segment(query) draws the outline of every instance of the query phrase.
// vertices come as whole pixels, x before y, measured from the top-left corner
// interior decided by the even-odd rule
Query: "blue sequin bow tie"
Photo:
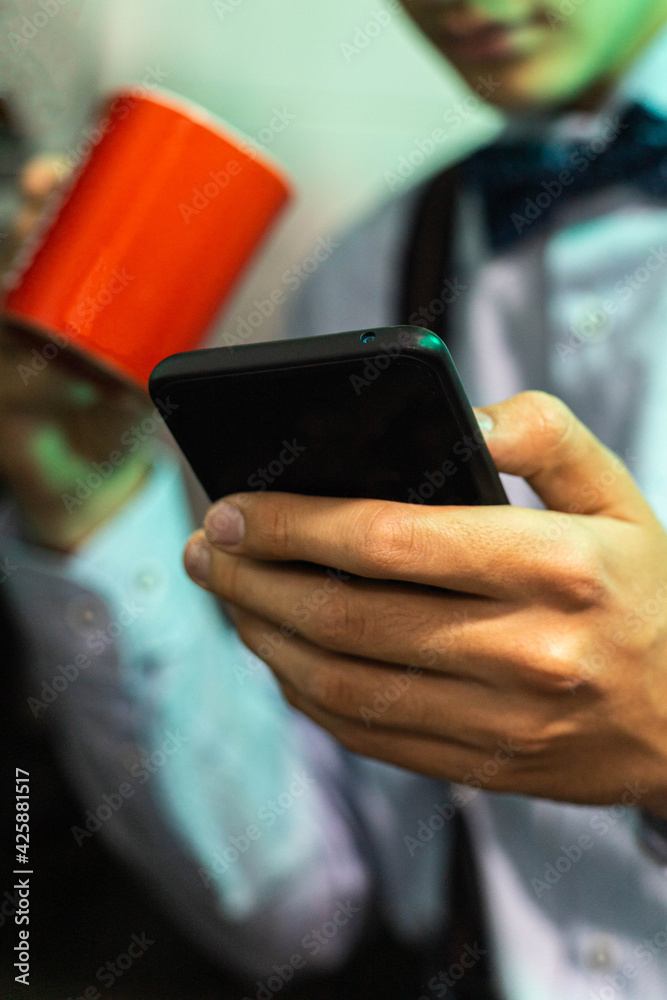
[[[620,118],[608,120],[608,126],[601,136],[589,142],[564,144],[542,143],[538,140],[492,145],[479,151],[462,165],[464,183],[481,191],[486,211],[491,245],[494,251],[508,250],[525,235],[531,234],[548,224],[555,210],[566,200],[616,184],[630,184],[657,198],[667,197],[667,122],[637,103]]]

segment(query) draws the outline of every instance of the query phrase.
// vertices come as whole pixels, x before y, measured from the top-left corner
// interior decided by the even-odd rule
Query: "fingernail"
[[[185,550],[184,559],[185,568],[189,576],[196,582],[208,586],[210,573],[211,551],[206,541],[200,537],[189,543]]]
[[[222,500],[213,506],[208,513],[204,522],[204,529],[206,537],[211,544],[223,546],[236,546],[243,540],[245,532],[245,521],[242,513],[238,508]]]
[[[485,433],[491,432],[494,427],[494,421],[485,411],[475,410],[475,414],[479,428]]]

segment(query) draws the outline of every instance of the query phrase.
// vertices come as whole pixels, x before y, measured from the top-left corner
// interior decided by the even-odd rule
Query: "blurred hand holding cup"
[[[38,335],[53,338],[109,374],[144,389],[154,364],[169,354],[198,347],[207,330],[288,199],[291,187],[281,171],[234,131],[199,108],[165,92],[127,89],[114,95],[104,109],[96,131],[97,140],[85,162],[75,169],[59,200],[27,242],[10,274],[2,309],[3,320]]]
[[[200,109],[164,92],[129,89],[112,96],[103,110],[89,155],[81,163],[28,163],[20,180],[26,204],[15,229],[26,237],[5,278],[5,292],[0,308],[0,477],[18,502],[32,538],[49,547],[71,552],[111,517],[142,483],[150,468],[150,443],[134,451],[123,446],[129,430],[149,412],[148,377],[156,363],[171,353],[197,348],[289,197],[289,184],[279,170],[247,141]],[[92,491],[88,482],[100,463],[106,468],[113,456],[119,456],[113,473]]]

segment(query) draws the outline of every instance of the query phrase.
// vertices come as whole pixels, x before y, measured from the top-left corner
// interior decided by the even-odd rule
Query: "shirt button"
[[[589,969],[601,972],[607,972],[616,967],[613,945],[607,938],[597,938],[591,942],[584,955],[584,960]]]
[[[65,622],[71,631],[75,634],[83,637],[91,635],[97,630],[106,628],[107,622],[107,616],[104,608],[100,602],[89,596],[75,598],[69,601],[66,607],[64,617]]]
[[[150,594],[156,592],[166,584],[167,574],[163,565],[156,561],[151,561],[137,567],[132,575],[132,581],[134,588],[146,594]]]
[[[576,311],[571,318],[571,333],[582,344],[597,343],[603,341],[611,331],[611,317],[603,302],[599,300],[589,300]]]
[[[127,771],[131,771],[132,768],[137,766],[146,755],[145,749],[137,743],[125,742],[118,747],[118,755],[121,763]]]

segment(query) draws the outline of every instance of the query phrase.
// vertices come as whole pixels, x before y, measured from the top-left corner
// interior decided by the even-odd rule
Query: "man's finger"
[[[210,562],[209,587],[224,600],[266,621],[270,629],[264,649],[282,644],[283,638],[296,634],[327,650],[400,665],[411,663],[444,674],[474,679],[495,689],[530,682],[531,666],[535,661],[535,651],[516,672],[499,657],[499,650],[506,645],[505,617],[514,613],[513,607],[502,608],[489,601],[396,584],[379,584],[363,579],[340,580],[315,569],[263,563],[214,551]]]
[[[512,736],[497,740],[497,749],[493,752],[472,749],[435,737],[394,730],[365,727],[363,723],[340,717],[318,707],[287,682],[282,689],[291,705],[328,731],[348,750],[395,765],[414,772],[440,779],[501,792],[521,792],[522,783],[529,789],[529,783],[517,769],[521,751],[513,749]]]
[[[537,590],[542,593],[558,591],[571,577],[580,526],[573,517],[567,531],[551,522],[557,515],[507,506],[462,508],[421,506],[368,499],[354,500],[259,492],[232,496],[212,506],[203,525],[209,543],[258,560],[311,562],[370,579],[398,580],[500,599],[512,598]]]
[[[549,691],[568,690],[577,679],[575,646],[550,641],[550,616],[546,608],[539,618],[509,602],[502,603],[402,584],[357,579],[339,580],[334,573],[308,567],[259,562],[210,549],[207,586],[224,600],[266,621],[269,629],[266,648],[283,645],[283,640],[295,633],[323,649],[375,661],[399,665],[412,664],[438,673],[481,683],[493,689],[532,690],[548,687]],[[186,560],[188,572],[196,574]]]
[[[26,199],[42,204],[45,200],[60,184],[71,171],[64,156],[50,155],[44,155],[35,157],[28,161],[21,172],[20,179],[21,192]]]
[[[367,728],[383,728],[442,738],[454,744],[476,750],[493,748],[498,738],[498,720],[502,718],[505,731],[516,733],[526,729],[531,701],[527,700],[525,690],[509,685],[502,690],[465,678],[446,676],[421,667],[367,661],[322,649],[298,636],[284,637],[277,635],[270,622],[242,610],[237,617],[237,626],[243,642],[272,669],[282,684],[288,684],[321,710],[362,724]],[[539,729],[545,739],[558,728],[567,724],[567,713],[579,710],[568,691],[559,699],[552,716]]]
[[[590,432],[559,399],[542,392],[525,392],[497,405],[485,407],[482,412],[491,417],[494,426],[491,431],[484,430],[485,439],[499,471],[524,477],[550,510],[589,515],[603,515],[637,523],[652,515],[625,464]]]

